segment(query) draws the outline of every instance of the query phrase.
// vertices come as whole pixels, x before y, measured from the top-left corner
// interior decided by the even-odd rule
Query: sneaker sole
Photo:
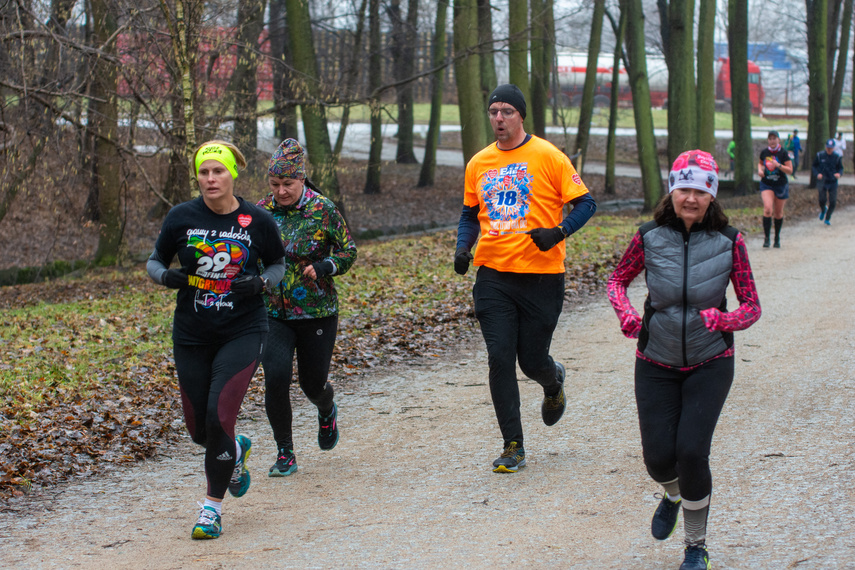
[[[216,534],[212,534],[207,532],[201,528],[198,527],[193,529],[191,536],[192,538],[197,540],[210,539],[214,539],[218,538],[222,532]]]
[[[331,450],[335,448],[339,440],[339,436],[337,431],[335,441],[333,441],[332,445],[331,445],[327,447],[322,446],[319,441],[319,448],[324,451],[328,451]]]
[[[509,468],[503,465],[494,468],[492,472],[499,473],[515,473],[521,468],[525,466],[525,461],[523,461],[515,468]]]
[[[246,473],[247,479],[247,486],[243,489],[232,490],[231,486],[228,487],[229,492],[233,497],[238,498],[242,497],[247,493],[251,484],[251,477],[247,466],[249,458],[251,454],[252,444],[250,439],[244,436],[241,443],[242,447],[243,447],[244,442],[248,443],[244,451],[242,460],[244,472]]]
[[[295,465],[288,469],[283,471],[275,468],[271,468],[269,472],[269,477],[282,477],[290,475],[296,472],[299,466]]]

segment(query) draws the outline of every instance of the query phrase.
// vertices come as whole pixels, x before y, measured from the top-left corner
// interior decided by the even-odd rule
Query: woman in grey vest
[[[718,186],[718,167],[710,153],[697,150],[683,152],[673,164],[669,178],[669,192],[654,209],[654,220],[641,226],[608,282],[608,294],[626,337],[638,339],[635,372],[635,388],[644,460],[648,473],[665,491],[651,522],[652,535],[659,540],[667,539],[675,529],[682,506],[685,532],[685,558],[680,570],[707,569],[709,562],[705,539],[712,484],[709,456],[714,429],[730,388],[734,372],[733,332],[745,329],[759,319],[761,310],[743,236],[731,226],[716,198]],[[643,317],[632,307],[626,288],[643,270],[646,274],[647,292]],[[732,313],[727,311],[726,288],[732,281],[739,305]]]

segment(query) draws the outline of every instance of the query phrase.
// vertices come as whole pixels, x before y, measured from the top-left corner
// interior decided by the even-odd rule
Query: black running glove
[[[537,247],[543,252],[550,250],[565,239],[565,235],[560,227],[555,227],[553,228],[536,228],[527,232]]]
[[[172,289],[181,289],[189,287],[188,272],[187,268],[183,267],[170,269],[162,274],[161,283],[165,286]]]
[[[316,262],[311,264],[316,274],[316,279],[320,279],[327,276],[332,274],[335,268],[334,263],[330,260],[325,260],[320,262]]]
[[[456,250],[454,260],[454,271],[460,275],[465,275],[468,270],[470,262],[473,258],[473,256],[470,251],[463,247],[461,247]]]
[[[248,296],[260,294],[263,290],[264,286],[264,281],[259,275],[244,275],[231,281],[231,292],[241,295],[246,295]]]

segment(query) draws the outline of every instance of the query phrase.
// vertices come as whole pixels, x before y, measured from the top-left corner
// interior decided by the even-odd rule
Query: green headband
[[[195,161],[196,177],[198,174],[201,164],[207,160],[214,160],[224,165],[230,172],[234,180],[238,177],[236,160],[234,155],[230,149],[220,144],[209,144],[200,148],[196,154]]]

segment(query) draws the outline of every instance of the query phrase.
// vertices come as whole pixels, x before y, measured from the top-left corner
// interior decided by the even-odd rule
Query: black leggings
[[[262,357],[267,333],[259,332],[244,335],[222,344],[210,345],[174,345],[174,357],[181,393],[186,426],[194,442],[206,448],[204,463],[208,486],[207,495],[219,499],[224,498],[235,464],[235,424],[245,393]]]
[[[505,445],[514,440],[523,445],[523,434],[520,413],[520,396],[516,373],[517,357],[523,374],[547,388],[556,385],[556,367],[549,351],[554,330],[563,307],[564,274],[519,274],[500,272],[487,267],[480,267],[473,290],[475,314],[479,322],[488,352],[489,384],[495,411]]]
[[[327,317],[312,319],[279,320],[269,318],[270,338],[269,347],[264,356],[262,363],[265,375],[266,394],[265,399],[266,411],[278,449],[285,448],[293,451],[292,412],[290,397],[290,387],[293,370],[293,356],[297,352],[299,385],[307,397],[318,409],[320,414],[328,415],[333,409],[334,388],[327,382],[337,331],[338,315]]]
[[[665,483],[678,479],[681,496],[690,501],[700,501],[711,494],[712,486],[709,458],[714,430],[733,381],[734,371],[734,357],[720,357],[690,371],[679,371],[656,365],[642,359],[636,359],[635,374],[635,389],[639,418],[644,461],[649,474],[656,482]]]

